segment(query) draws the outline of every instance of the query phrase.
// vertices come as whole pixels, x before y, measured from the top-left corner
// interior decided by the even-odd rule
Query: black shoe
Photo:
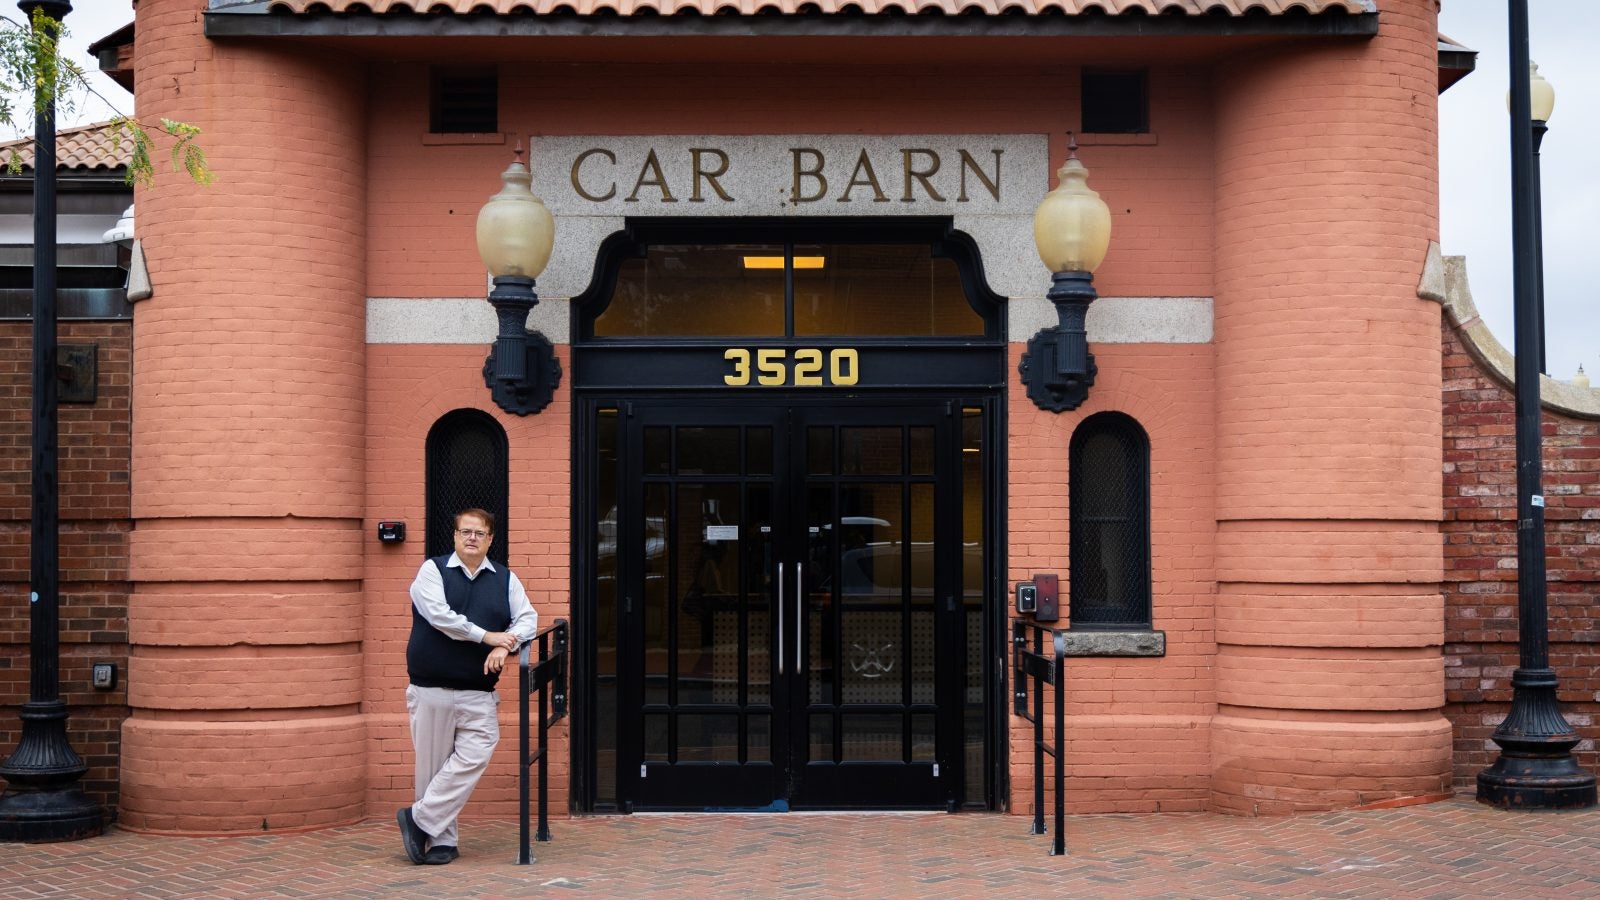
[[[396,816],[404,847],[408,857],[415,864],[424,864],[426,860],[424,849],[428,836],[415,822],[410,807],[399,809]]]
[[[447,864],[456,859],[459,855],[457,847],[448,845],[434,845],[426,852],[424,862],[429,865],[442,865]]]

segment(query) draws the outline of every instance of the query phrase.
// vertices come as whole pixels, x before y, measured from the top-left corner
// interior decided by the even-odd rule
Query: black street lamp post
[[[1540,374],[1548,374],[1546,347],[1548,335],[1545,324],[1545,307],[1542,229],[1542,194],[1540,156],[1540,146],[1548,129],[1546,120],[1533,119],[1531,123],[1531,175],[1533,187],[1536,302],[1536,325],[1539,337],[1538,360]]]
[[[18,747],[0,766],[8,787],[0,798],[0,840],[37,842],[71,840],[100,834],[103,820],[101,808],[84,794],[78,782],[88,767],[70,745],[66,734],[67,708],[59,697],[59,508],[57,427],[56,314],[57,260],[55,106],[53,99],[37,104],[35,129],[32,402],[32,479],[30,597],[30,694],[20,713],[22,728]],[[19,7],[31,20],[35,9],[58,23],[72,10],[69,0],[21,0]]]
[[[1548,375],[1546,348],[1548,334],[1546,330],[1542,230],[1542,196],[1540,152],[1542,141],[1548,130],[1548,122],[1553,112],[1555,93],[1552,85],[1538,73],[1538,65],[1530,62],[1528,80],[1532,143],[1532,187],[1534,226],[1534,259],[1537,303],[1537,327],[1540,338],[1539,353],[1539,371]]]
[[[1513,699],[1510,711],[1492,736],[1502,751],[1495,763],[1477,775],[1478,801],[1508,809],[1553,809],[1586,807],[1596,805],[1596,777],[1580,769],[1571,751],[1581,739],[1561,715],[1556,694],[1558,679],[1549,664],[1544,519],[1542,488],[1540,374],[1543,335],[1539,325],[1536,201],[1533,161],[1534,128],[1531,121],[1527,0],[1509,0],[1512,205],[1515,349],[1519,666],[1512,675]]]

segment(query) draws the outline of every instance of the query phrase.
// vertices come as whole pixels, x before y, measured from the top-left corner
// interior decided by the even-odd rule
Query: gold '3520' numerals
[[[724,359],[732,363],[733,371],[723,377],[727,386],[748,386],[754,383],[761,386],[779,386],[792,385],[797,387],[852,386],[859,382],[859,355],[856,349],[797,349],[792,352],[781,348],[748,349],[730,348],[724,352]]]

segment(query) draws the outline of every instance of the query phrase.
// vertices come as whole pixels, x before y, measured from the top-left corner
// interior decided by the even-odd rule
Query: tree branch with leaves
[[[69,33],[61,20],[46,15],[40,7],[33,10],[30,25],[0,14],[0,125],[21,131],[16,115],[36,115],[53,102],[59,117],[71,117],[78,108],[82,98],[96,97],[115,111],[118,107],[92,86],[83,68],[60,52],[60,42]],[[133,143],[125,177],[129,185],[151,186],[155,178],[153,158],[157,134],[171,139],[171,158],[174,171],[185,172],[196,184],[210,184],[214,177],[198,139],[202,129],[188,123],[166,118],[151,124],[132,115],[118,113],[110,122],[113,149],[120,150],[124,139]],[[14,175],[21,172],[22,160],[13,147],[6,162],[7,171]],[[25,94],[33,100],[20,110],[16,97]]]

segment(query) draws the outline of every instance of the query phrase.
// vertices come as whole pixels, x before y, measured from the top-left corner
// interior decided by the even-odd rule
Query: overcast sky
[[[1600,276],[1583,274],[1600,235],[1600,179],[1594,135],[1600,119],[1600,0],[1530,0],[1531,56],[1558,91],[1556,105],[1541,152],[1548,368],[1553,376],[1569,379],[1580,363],[1600,381]],[[1467,256],[1472,294],[1486,321],[1508,349],[1513,345],[1510,257],[1509,131],[1504,97],[1509,83],[1506,3],[1501,0],[1443,0],[1440,31],[1479,52],[1477,70],[1440,97],[1442,246],[1446,254]],[[91,72],[98,89],[124,110],[131,110],[131,96],[96,71],[84,48],[133,19],[130,0],[77,0],[67,20],[70,52]],[[91,100],[74,120],[81,122],[102,120],[113,113]]]
[[[1581,363],[1590,374],[1600,374],[1600,277],[1583,274],[1596,251],[1595,240],[1600,228],[1600,173],[1596,167],[1596,129],[1600,124],[1600,62],[1595,41],[1600,38],[1600,4],[1589,0],[1531,0],[1530,6],[1530,54],[1556,90],[1556,102],[1541,150],[1547,361],[1550,375],[1569,379]],[[1445,0],[1440,23],[1441,32],[1479,52],[1476,71],[1440,97],[1441,134],[1442,244],[1445,254],[1466,255],[1473,296],[1485,320],[1508,349],[1512,344],[1509,146],[1505,99],[1509,83],[1506,3],[1496,0]]]

